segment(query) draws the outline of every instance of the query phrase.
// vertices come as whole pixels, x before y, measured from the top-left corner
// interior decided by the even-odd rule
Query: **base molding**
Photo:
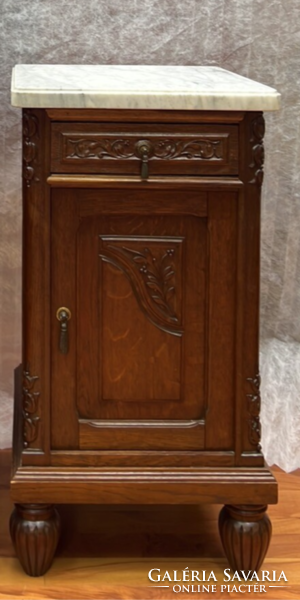
[[[18,467],[11,481],[11,497],[14,502],[22,503],[119,504],[194,504],[201,503],[244,504],[277,504],[277,482],[271,472],[266,468],[153,468],[144,469],[136,468],[131,469],[123,468],[90,468]]]

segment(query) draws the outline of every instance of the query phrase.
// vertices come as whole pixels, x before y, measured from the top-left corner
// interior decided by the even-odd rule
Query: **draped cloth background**
[[[12,67],[17,63],[89,63],[218,65],[277,88],[282,94],[282,109],[280,113],[266,114],[266,157],[262,212],[261,321],[262,428],[263,432],[262,445],[267,462],[277,464],[288,471],[300,467],[300,176],[300,63],[300,0],[184,0],[91,0],[84,2],[69,0],[0,0],[0,174],[0,447],[11,446],[13,370],[20,362],[21,298],[21,111],[10,107],[9,87]]]

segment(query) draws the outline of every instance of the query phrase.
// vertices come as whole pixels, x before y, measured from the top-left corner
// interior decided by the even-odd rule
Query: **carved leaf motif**
[[[29,388],[24,387],[24,409],[26,413],[32,414],[36,413],[37,409],[38,400],[39,396],[39,392],[31,392],[27,389]]]
[[[255,137],[258,141],[262,141],[264,137],[265,133],[265,123],[264,119],[262,115],[260,115],[253,121],[252,126],[253,133]]]
[[[24,425],[23,429],[24,447],[28,447],[37,437],[38,433],[38,426],[40,418],[36,414],[38,410],[38,403],[40,392],[34,391],[35,384],[39,380],[38,376],[31,376],[28,367],[23,374],[23,419]]]
[[[29,141],[25,141],[24,154],[24,158],[27,163],[29,163],[33,161],[35,157],[36,153],[36,145],[32,142],[28,140]]]
[[[221,139],[213,140],[202,138],[191,140],[177,139],[175,140],[169,139],[154,141],[149,141],[150,146],[149,153],[149,159],[154,158],[162,160],[180,159],[195,160],[223,160],[223,142]],[[134,139],[122,139],[112,140],[108,138],[101,138],[97,140],[86,138],[73,139],[69,138],[66,143],[69,150],[66,158],[98,159],[129,159],[134,157],[140,160],[140,155],[138,149],[138,142]]]
[[[259,115],[256,119],[254,119],[251,125],[252,136],[250,141],[252,145],[252,161],[250,165],[249,164],[252,174],[252,178],[250,181],[250,183],[258,185],[259,187],[262,185],[263,181],[264,174],[263,170],[264,158],[264,151],[263,140],[265,129],[265,125],[263,116]]]
[[[164,140],[157,143],[154,147],[154,154],[157,158],[168,159],[185,158],[189,160],[194,159],[221,159],[221,141],[219,140],[213,141],[204,139],[200,139],[187,142],[181,141]]]
[[[35,440],[37,436],[37,427],[39,419],[38,417],[33,417],[31,418],[25,418],[24,423],[24,437],[26,440],[27,446]]]
[[[72,154],[68,155],[68,158],[78,157],[79,158],[96,158],[100,159],[111,158],[119,158],[126,159],[134,156],[134,151],[130,148],[130,144],[129,140],[118,140],[112,141],[108,139],[103,139],[96,142],[84,139],[76,140],[70,140],[68,141],[72,148]]]
[[[28,110],[29,111],[24,111],[23,120],[23,133],[26,138],[31,138],[37,135],[38,133],[38,121],[35,115],[34,115]]]
[[[258,144],[253,147],[253,156],[255,164],[259,167],[261,167],[264,161],[264,157],[265,155],[264,151],[264,147],[262,144]]]
[[[251,393],[247,393],[248,402],[249,424],[249,439],[252,445],[256,446],[259,451],[260,449],[261,429],[260,418],[259,420],[261,402],[260,395],[260,375],[258,374],[253,378],[248,378],[247,380],[251,387]]]
[[[153,325],[165,332],[178,336],[184,335],[181,320],[181,295],[177,296],[176,290],[181,288],[181,254],[184,237],[162,236],[150,236],[130,235],[123,236],[113,234],[109,235],[99,235],[101,242],[99,257],[105,262],[122,271],[129,282],[140,309]],[[135,220],[133,231],[136,231]],[[178,277],[175,273],[178,268]]]
[[[139,270],[144,279],[144,282],[151,298],[158,306],[163,313],[175,321],[178,321],[174,308],[172,297],[175,291],[175,287],[171,283],[175,277],[175,273],[173,263],[173,258],[175,249],[170,248],[165,251],[162,256],[154,256],[151,250],[146,247],[143,252],[140,252],[124,246],[122,248],[109,246],[111,248],[129,256],[134,263],[138,265]]]
[[[23,176],[25,180],[27,183],[27,187],[30,187],[31,181],[33,180],[34,176],[34,170],[31,166],[27,165],[26,165],[23,170]]]
[[[39,177],[36,177],[35,170],[37,163],[38,150],[37,141],[39,136],[38,131],[38,118],[29,110],[24,112],[23,119],[23,176],[26,182],[27,187],[30,187],[32,181],[39,181]]]
[[[261,439],[261,427],[260,422],[258,417],[253,417],[251,421],[250,428],[250,439],[251,443],[255,446],[258,446],[258,449],[260,449],[260,445],[259,443]]]

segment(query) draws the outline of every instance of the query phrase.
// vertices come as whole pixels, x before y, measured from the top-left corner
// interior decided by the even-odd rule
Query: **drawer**
[[[106,123],[52,122],[51,139],[51,171],[55,173],[63,173],[137,175],[141,174],[143,156],[144,168],[150,175],[238,175],[238,125],[181,124]]]

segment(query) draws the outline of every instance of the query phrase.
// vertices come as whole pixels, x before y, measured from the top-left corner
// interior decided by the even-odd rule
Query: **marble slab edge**
[[[166,94],[119,94],[110,93],[102,94],[90,92],[41,92],[11,91],[11,106],[22,108],[49,108],[100,109],[133,109],[174,110],[253,111],[277,111],[280,107],[280,94],[276,94],[262,97],[248,94],[244,96],[235,94],[231,97],[220,94],[182,95]]]
[[[17,65],[13,68],[11,91],[11,103],[16,107],[75,109],[119,109],[190,110],[259,111],[278,110],[280,106],[280,94],[273,88],[218,67],[199,67],[140,65],[127,66],[123,65]]]

